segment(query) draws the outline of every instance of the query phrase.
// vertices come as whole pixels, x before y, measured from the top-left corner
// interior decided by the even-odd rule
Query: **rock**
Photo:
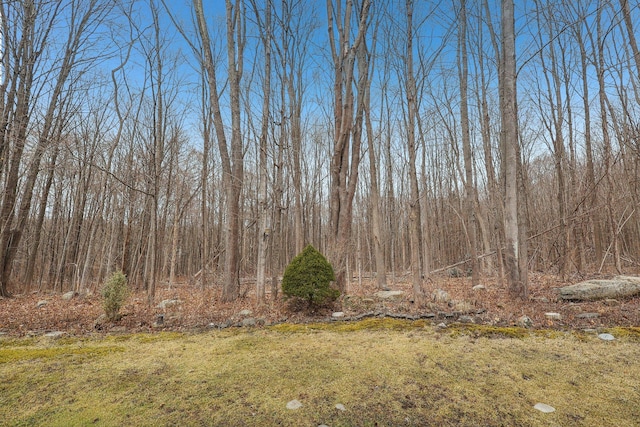
[[[483,285],[479,285],[481,284],[473,286],[472,290],[477,291],[481,290],[485,290],[487,288]]]
[[[608,306],[617,306],[620,304],[618,300],[610,298],[608,298],[604,300],[603,303]]]
[[[66,332],[58,331],[54,331],[43,334],[45,337],[54,338],[58,338],[64,335],[65,333]]]
[[[303,406],[301,402],[295,399],[290,401],[286,404],[286,408],[290,410],[296,410],[302,407]]]
[[[549,405],[542,403],[536,403],[533,408],[544,413],[550,413],[555,412],[555,408]]]
[[[239,312],[240,317],[241,316],[251,316],[253,314],[251,310],[245,309]]]
[[[256,326],[256,319],[252,318],[246,318],[242,320],[242,326],[245,327],[252,327]]]
[[[335,405],[335,408],[338,410],[342,411],[346,411],[346,409],[344,405],[340,403],[339,403]]]
[[[552,320],[559,320],[562,318],[561,314],[553,312],[548,312],[544,314],[546,318]]]
[[[445,323],[441,323],[436,326],[440,329],[444,329],[448,327],[447,326]]]
[[[267,323],[265,318],[256,318],[256,325],[261,326],[265,326],[266,324]]]
[[[602,333],[598,335],[598,338],[605,341],[611,341],[615,340],[615,337],[613,335],[606,333]]]
[[[101,329],[102,325],[107,322],[107,318],[106,314],[102,314],[93,322],[94,329]]]
[[[219,329],[224,329],[228,328],[232,326],[232,322],[229,320],[227,320],[223,322],[217,325]]]
[[[375,302],[373,299],[369,298],[364,298],[363,297],[362,302],[366,304],[371,304]]]
[[[592,319],[597,318],[601,315],[598,313],[580,313],[575,316],[576,318],[585,319]]]
[[[345,316],[344,312],[336,312],[332,313],[332,318],[343,318]]]
[[[164,324],[164,316],[163,314],[159,314],[158,316],[157,314],[156,320],[152,325],[152,327],[157,328],[162,327]]]
[[[379,291],[374,294],[377,297],[381,299],[396,299],[396,297],[401,297],[404,293],[405,292],[398,290],[394,291]]]
[[[64,300],[70,300],[75,296],[75,292],[74,291],[70,291],[64,294],[63,294],[61,298]]]
[[[448,304],[454,308],[454,310],[465,313],[469,313],[474,311],[474,308],[472,304],[466,301],[452,301]]]
[[[449,294],[445,291],[441,289],[436,289],[432,294],[432,298],[434,302],[439,303],[447,303],[452,300],[449,296]]]
[[[454,278],[463,277],[463,271],[455,267],[448,270],[447,271],[448,276]]]
[[[610,280],[590,280],[566,287],[558,288],[560,298],[566,300],[590,300],[609,299],[632,296],[640,294],[640,278],[629,276],[616,276]]]
[[[533,326],[533,322],[531,318],[525,315],[524,315],[517,319],[517,325],[522,328],[532,328]]]
[[[42,301],[38,301],[36,305],[36,308],[40,308],[48,304],[48,301],[46,300],[40,300]]]
[[[173,306],[182,304],[184,302],[178,299],[167,299],[158,304],[157,308],[163,309],[163,310]]]
[[[464,315],[459,317],[458,321],[462,323],[475,323],[475,321],[473,317],[466,315]]]

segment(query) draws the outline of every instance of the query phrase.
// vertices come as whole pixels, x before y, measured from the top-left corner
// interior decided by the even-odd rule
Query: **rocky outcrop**
[[[582,301],[608,299],[633,296],[640,294],[640,278],[629,276],[616,276],[609,280],[589,280],[570,286],[558,288],[559,298],[565,300],[575,300]]]

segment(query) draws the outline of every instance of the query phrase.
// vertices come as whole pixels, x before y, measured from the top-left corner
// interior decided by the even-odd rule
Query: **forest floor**
[[[332,306],[311,311],[295,309],[291,303],[267,294],[267,303],[262,306],[256,304],[252,283],[247,281],[242,286],[241,292],[244,296],[233,303],[221,303],[219,287],[204,288],[186,284],[171,287],[158,286],[154,306],[148,306],[145,292],[134,292],[121,310],[122,319],[111,324],[99,318],[103,312],[99,292],[95,290],[76,295],[68,301],[60,293],[36,292],[0,299],[0,335],[19,336],[37,335],[57,330],[74,336],[109,332],[192,331],[240,326],[267,325],[282,323],[308,323],[328,321],[348,321],[368,317],[425,318],[435,325],[461,322],[500,326],[518,326],[521,316],[529,316],[534,329],[582,330],[615,327],[640,326],[640,297],[590,302],[569,302],[558,299],[556,290],[560,287],[576,283],[587,278],[574,278],[562,283],[556,276],[531,273],[528,300],[513,299],[505,288],[492,278],[482,280],[483,289],[473,291],[470,278],[434,277],[424,285],[430,298],[422,308],[413,302],[409,277],[397,277],[393,283],[389,282],[389,289],[405,291],[402,295],[392,298],[377,298],[375,283],[369,279],[352,279],[347,292]],[[343,312],[343,318],[331,317],[335,312]],[[560,316],[551,316],[546,313],[556,313]],[[162,301],[173,301],[163,306]]]

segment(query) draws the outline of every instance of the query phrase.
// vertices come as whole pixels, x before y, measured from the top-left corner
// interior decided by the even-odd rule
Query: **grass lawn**
[[[593,334],[544,331],[529,334],[519,330],[476,327],[451,327],[441,331],[426,323],[371,319],[356,323],[315,325],[283,325],[257,329],[241,329],[189,334],[176,333],[113,335],[104,337],[0,339],[0,425],[77,426],[81,425],[128,426],[196,425],[219,426],[402,426],[631,426],[640,424],[640,328],[610,330],[618,339],[606,343]],[[553,406],[557,411],[546,414],[533,409],[538,401]],[[290,410],[285,407],[293,398],[303,403],[300,409]],[[335,404],[344,404],[345,411],[336,409]]]

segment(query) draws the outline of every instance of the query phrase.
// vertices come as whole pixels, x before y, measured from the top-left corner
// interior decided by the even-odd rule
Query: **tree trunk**
[[[519,233],[518,166],[518,146],[516,80],[514,0],[502,0],[501,4],[502,18],[502,67],[501,92],[502,134],[504,154],[505,178],[505,209],[504,213],[505,245],[505,263],[510,292],[513,296],[526,297],[525,277],[521,277],[520,266],[520,257],[527,257],[525,253],[520,253],[521,245]]]
[[[472,286],[476,286],[479,282],[479,274],[477,252],[476,233],[477,225],[475,211],[475,194],[473,180],[473,165],[471,144],[469,126],[469,117],[467,93],[468,83],[468,61],[466,35],[467,27],[466,8],[466,0],[461,0],[459,37],[459,41],[460,105],[463,150],[465,173],[465,213],[466,231],[469,248],[472,272]]]

